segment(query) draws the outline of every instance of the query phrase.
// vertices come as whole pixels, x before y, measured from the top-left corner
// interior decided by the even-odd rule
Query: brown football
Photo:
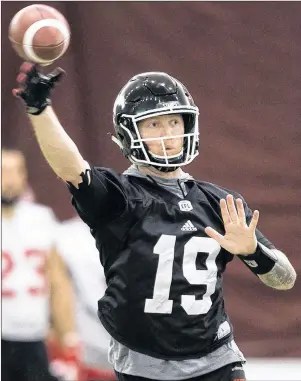
[[[14,49],[21,58],[27,61],[38,63],[42,65],[48,65],[63,55],[69,46],[70,38],[70,28],[68,23],[64,16],[59,11],[52,7],[40,4],[34,4],[21,9],[13,18],[10,23],[9,30],[9,38]]]

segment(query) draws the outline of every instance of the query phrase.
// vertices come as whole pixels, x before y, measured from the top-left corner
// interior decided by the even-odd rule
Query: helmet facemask
[[[180,167],[191,163],[198,154],[199,139],[198,120],[198,108],[194,106],[180,106],[166,107],[146,111],[132,115],[122,114],[118,122],[119,126],[123,131],[122,135],[123,141],[121,139],[113,138],[123,151],[124,155],[133,163],[139,165],[150,165],[163,172],[173,171]],[[184,122],[184,133],[180,135],[170,136],[166,136],[155,138],[142,138],[139,131],[138,122],[146,119],[152,117],[172,114],[181,114]],[[178,138],[183,138],[183,147],[181,152],[175,155],[168,155],[166,150],[165,141]],[[146,144],[151,141],[161,141],[162,147],[163,155],[156,155],[150,151]]]

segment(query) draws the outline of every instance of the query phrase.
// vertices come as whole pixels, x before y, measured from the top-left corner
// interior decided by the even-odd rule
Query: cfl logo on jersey
[[[187,200],[182,200],[181,202],[180,200],[178,204],[181,211],[191,211],[193,208],[191,202]]]

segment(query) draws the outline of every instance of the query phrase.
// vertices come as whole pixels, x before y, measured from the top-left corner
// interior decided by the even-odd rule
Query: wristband
[[[249,268],[253,273],[260,275],[268,273],[274,266],[278,259],[275,253],[270,249],[259,243],[258,244],[255,253],[247,256],[239,255],[239,257]]]
[[[27,114],[36,115],[40,115],[50,104],[51,106],[51,100],[49,99],[44,100],[44,101],[39,103],[34,106],[30,106],[28,105],[26,106],[26,110]]]

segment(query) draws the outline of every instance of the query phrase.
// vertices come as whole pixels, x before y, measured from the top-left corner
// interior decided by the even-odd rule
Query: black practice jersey
[[[185,181],[189,192],[183,200],[156,183],[155,178],[143,178],[118,174],[112,170],[101,168],[92,168],[90,186],[85,181],[77,189],[71,185],[70,189],[73,196],[73,203],[79,215],[90,227],[100,254],[100,259],[104,268],[107,284],[106,294],[98,302],[99,316],[101,321],[112,337],[132,350],[158,358],[178,360],[199,357],[214,350],[232,338],[232,328],[224,307],[222,280],[222,275],[228,262],[233,259],[233,255],[226,251],[213,239],[207,236],[203,229],[209,225],[224,235],[224,227],[220,212],[219,200],[230,193],[237,197],[242,197],[236,193],[206,182],[191,180]],[[258,241],[271,248],[271,243],[257,231]],[[245,203],[247,222],[251,217],[251,212]],[[228,326],[227,330],[218,330],[224,326]]]

